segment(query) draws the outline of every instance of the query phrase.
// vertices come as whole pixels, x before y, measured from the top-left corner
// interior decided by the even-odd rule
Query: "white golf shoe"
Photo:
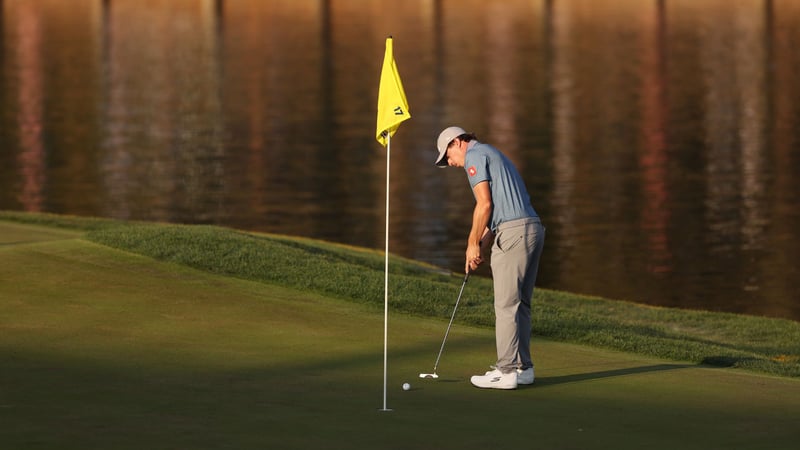
[[[523,370],[517,368],[517,383],[521,385],[529,385],[534,383],[534,371],[533,367]]]
[[[471,383],[475,386],[481,388],[506,389],[516,389],[518,384],[518,374],[516,370],[508,373],[504,373],[497,369],[486,372],[486,375],[477,375],[471,377]]]

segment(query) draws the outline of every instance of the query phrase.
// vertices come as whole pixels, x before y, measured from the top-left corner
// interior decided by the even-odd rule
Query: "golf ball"
[[[403,390],[407,391],[410,390],[411,386],[409,383],[404,383],[402,386]]]

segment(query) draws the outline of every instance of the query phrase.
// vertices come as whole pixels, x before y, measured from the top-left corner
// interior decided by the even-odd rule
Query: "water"
[[[548,230],[539,286],[661,305],[800,319],[800,180],[800,4],[792,0],[652,0],[431,1],[193,0],[2,0],[0,95],[0,208],[186,223],[210,223],[250,230],[295,234],[380,249],[384,241],[385,151],[374,139],[376,98],[385,37],[393,34],[395,56],[413,114],[392,140],[390,251],[460,271],[473,200],[463,171],[433,168],[435,138],[443,127],[457,123],[507,153],[519,167]]]

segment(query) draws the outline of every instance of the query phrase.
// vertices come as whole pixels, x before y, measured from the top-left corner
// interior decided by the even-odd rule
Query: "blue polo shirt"
[[[489,226],[492,231],[496,232],[498,226],[502,223],[513,220],[538,216],[531,204],[530,198],[523,180],[513,164],[507,157],[498,150],[490,145],[474,141],[470,141],[465,157],[465,169],[470,184],[473,189],[479,182],[488,181],[493,205],[493,209]]]

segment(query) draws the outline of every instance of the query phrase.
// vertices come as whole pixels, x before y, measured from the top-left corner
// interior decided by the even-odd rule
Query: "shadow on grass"
[[[627,368],[585,373],[550,377],[536,377],[535,386],[548,386],[589,381],[630,375],[683,369],[696,366],[685,364],[659,364],[653,365]]]
[[[701,363],[703,365],[726,368],[727,367],[735,367],[745,363],[755,361],[759,359],[751,357],[740,357],[724,355],[720,356],[710,356],[703,359]]]

